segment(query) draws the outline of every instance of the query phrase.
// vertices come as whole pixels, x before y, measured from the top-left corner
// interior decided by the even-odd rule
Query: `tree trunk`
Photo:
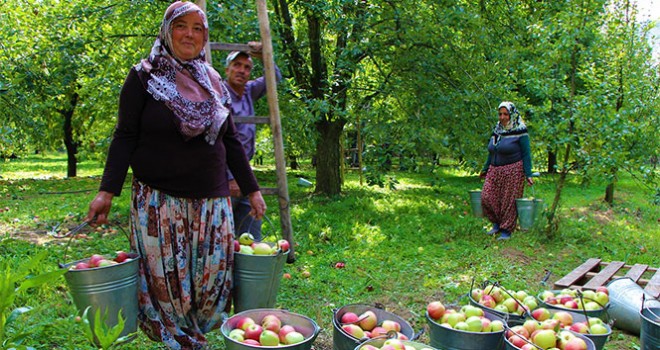
[[[319,133],[319,137],[316,148],[316,192],[328,195],[335,195],[340,194],[342,181],[340,168],[341,169],[340,139],[345,121],[340,120],[332,121],[323,120],[316,123],[316,126]]]
[[[74,140],[73,131],[72,120],[77,103],[78,97],[78,93],[74,93],[71,97],[70,105],[68,109],[57,111],[63,116],[64,120],[63,130],[64,134],[64,142],[67,154],[67,177],[71,178],[77,176],[77,161],[78,143]]]
[[[605,202],[609,204],[611,206],[613,205],[614,189],[614,184],[613,182],[609,184],[608,184],[606,188],[605,195]]]
[[[547,171],[549,174],[553,174],[557,173],[557,153],[550,149],[548,149],[547,167]]]

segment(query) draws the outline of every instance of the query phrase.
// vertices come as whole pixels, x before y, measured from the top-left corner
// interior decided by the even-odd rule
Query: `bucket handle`
[[[643,293],[642,296],[642,303],[640,313],[644,311],[644,304],[646,300],[646,294]],[[650,314],[656,318],[660,318],[660,315],[659,315],[652,311],[651,307],[647,308],[647,309]]]
[[[542,349],[544,348],[540,347],[529,340],[521,336],[519,337],[526,342],[528,344],[530,344],[535,348],[539,350],[544,350]],[[507,316],[504,320],[504,327],[505,333],[506,335],[506,331],[510,331],[511,329],[508,325],[508,318]],[[516,333],[512,331],[515,334],[519,334],[517,333]]]
[[[66,262],[69,249],[71,242],[76,235],[85,227],[89,225],[89,221],[83,221],[82,223],[72,229],[64,235],[56,236],[56,238],[64,238],[68,237],[68,239],[64,249],[63,257],[63,261]],[[120,225],[116,225],[124,235],[130,243],[130,237],[128,233]],[[59,262],[58,264],[59,268],[63,268],[67,267],[65,263]]]
[[[425,329],[423,328],[421,328],[419,332],[414,333],[410,340],[413,341],[417,340],[418,339],[425,333]]]

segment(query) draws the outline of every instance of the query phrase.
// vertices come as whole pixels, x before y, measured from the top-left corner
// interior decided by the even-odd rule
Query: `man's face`
[[[226,78],[229,84],[233,88],[239,87],[242,88],[249,81],[251,73],[253,66],[253,64],[250,58],[244,55],[240,55],[234,59],[226,69]]]

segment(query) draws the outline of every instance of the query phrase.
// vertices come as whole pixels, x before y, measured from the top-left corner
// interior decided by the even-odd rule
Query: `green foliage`
[[[18,307],[10,311],[14,304],[18,295],[28,290],[54,281],[61,277],[67,270],[62,269],[46,272],[40,272],[33,274],[34,271],[39,271],[39,268],[48,254],[48,251],[42,251],[26,260],[19,261],[18,266],[11,266],[8,262],[3,259],[0,263],[0,349],[33,349],[22,344],[25,339],[32,335],[32,332],[26,331],[11,335],[7,332],[10,326],[18,320],[21,315],[31,310],[31,307]]]
[[[85,335],[91,344],[98,344],[102,350],[116,348],[129,341],[137,335],[133,334],[129,334],[125,336],[121,336],[122,331],[124,330],[125,322],[121,310],[118,312],[116,325],[109,327],[106,323],[108,310],[105,310],[102,317],[100,308],[95,310],[94,317],[93,326],[89,319],[88,313],[91,307],[91,306],[85,309],[81,318],[82,327]]]

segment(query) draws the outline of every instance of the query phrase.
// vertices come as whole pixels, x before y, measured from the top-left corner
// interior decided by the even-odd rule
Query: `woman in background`
[[[517,220],[516,199],[523,196],[525,179],[530,186],[533,186],[532,173],[532,166],[529,137],[526,126],[513,102],[504,101],[498,107],[498,122],[493,131],[488,146],[488,157],[480,175],[486,179],[483,187],[481,200],[483,213],[493,225],[492,229],[488,232],[489,236],[500,232],[499,240],[505,240],[510,238],[512,233],[516,228]]]

